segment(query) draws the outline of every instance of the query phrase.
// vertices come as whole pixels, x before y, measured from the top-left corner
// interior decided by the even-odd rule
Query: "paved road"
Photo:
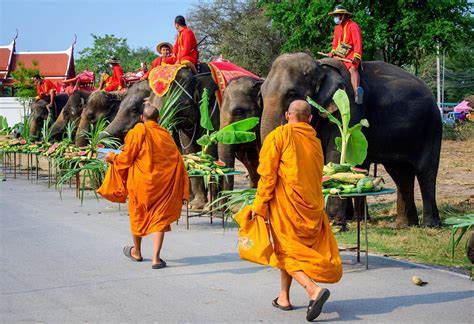
[[[98,202],[91,196],[86,199],[82,208],[71,190],[63,191],[62,200],[54,189],[47,189],[45,183],[33,184],[23,179],[9,179],[0,183],[1,240],[0,281],[0,321],[4,323],[25,321],[68,322],[305,322],[307,298],[302,288],[295,285],[292,292],[293,311],[284,312],[271,307],[271,300],[278,295],[279,273],[274,269],[241,261],[237,254],[235,229],[224,231],[218,224],[210,225],[206,218],[191,218],[191,228],[187,231],[183,221],[166,236],[162,256],[170,266],[160,270],[151,270],[151,239],[144,238],[144,255],[149,257],[142,263],[131,262],[122,255],[122,246],[130,243],[128,219],[125,205],[118,211],[118,206],[102,200]],[[364,322],[471,323],[474,316],[474,299],[473,284],[468,277],[374,256],[370,256],[370,268],[367,272],[362,265],[355,264],[354,254],[343,252],[344,276],[338,284],[326,286],[331,290],[331,296],[318,320],[330,322]],[[430,282],[427,286],[419,287],[412,284],[410,279],[415,274]]]

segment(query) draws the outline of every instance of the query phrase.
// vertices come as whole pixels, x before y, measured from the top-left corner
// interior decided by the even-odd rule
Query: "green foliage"
[[[9,134],[11,132],[11,128],[8,126],[8,122],[6,117],[0,115],[0,134],[5,135]]]
[[[450,238],[449,245],[451,252],[452,259],[454,260],[454,255],[455,249],[461,241],[463,236],[470,231],[470,229],[474,227],[474,214],[463,215],[465,216],[456,217],[452,217],[445,219],[444,223],[452,228],[452,233]],[[466,248],[468,242],[466,240]]]
[[[67,123],[66,128],[66,130],[63,135],[66,137],[62,140],[64,141],[67,141],[69,143],[73,143],[76,129],[78,120],[71,120]]]
[[[271,28],[271,21],[270,17],[265,16],[263,8],[259,7],[257,0],[218,0],[212,1],[200,2],[194,6],[192,11],[187,14],[189,24],[196,34],[198,41],[206,36],[206,40],[199,46],[201,61],[209,60],[220,55],[234,63],[260,76],[265,76],[268,72],[274,59],[280,54],[280,50],[283,40],[279,31]]]
[[[21,138],[25,139],[28,143],[31,141],[30,134],[30,129],[31,121],[29,117],[25,115],[24,114],[22,123],[20,125],[20,134]]]
[[[413,1],[403,0],[399,1],[385,0],[378,1],[360,0],[345,0],[344,5],[353,15],[353,20],[360,26],[363,40],[364,49],[363,60],[370,60],[377,59],[400,66],[409,65],[418,66],[420,61],[424,56],[435,53],[438,41],[450,53],[454,53],[459,42],[472,42],[473,35],[474,19],[470,14],[471,4],[465,0],[441,1]],[[266,14],[272,18],[273,26],[282,32],[287,39],[283,47],[284,51],[301,51],[308,50],[314,54],[318,51],[330,51],[334,26],[332,19],[328,14],[339,1],[327,0],[316,1],[310,0],[283,0],[279,1],[265,0],[259,0],[260,5],[266,10]]]
[[[202,137],[197,140],[197,143],[202,146],[202,154],[205,155],[209,146],[216,144],[220,142],[224,144],[237,144],[254,141],[256,138],[255,132],[248,132],[252,129],[259,123],[259,117],[251,117],[231,124],[217,131],[211,132],[214,128],[208,113],[208,109],[209,102],[207,89],[205,89],[203,93],[200,105],[200,114],[201,112],[200,126],[208,131]]]
[[[257,190],[255,187],[250,189],[239,190],[225,191],[219,191],[218,198],[211,203],[210,206],[213,212],[223,211],[226,216],[226,222],[230,216],[233,220],[232,215],[240,211],[247,206],[252,205],[255,199],[256,194]]]
[[[46,144],[50,144],[50,143],[52,136],[51,137],[52,131],[52,118],[51,114],[48,114],[48,117],[44,123],[42,128],[41,133],[43,140]]]
[[[127,39],[115,37],[115,35],[110,35],[106,34],[102,37],[91,33],[93,40],[93,47],[88,47],[79,52],[80,56],[75,62],[76,71],[79,72],[87,68],[88,68],[95,72],[96,78],[100,78],[100,74],[103,72],[111,73],[111,69],[106,61],[113,56],[119,60],[124,72],[136,70],[140,68],[140,62],[144,62],[151,63],[156,56],[153,51],[148,48],[131,49],[127,43]]]
[[[337,106],[340,113],[342,122],[335,117],[328,111],[315,102],[310,97],[306,98],[309,103],[327,116],[332,123],[336,124],[340,132],[341,136],[336,138],[335,141],[337,148],[341,153],[340,164],[345,164],[347,163],[354,166],[362,164],[367,156],[368,143],[362,131],[362,127],[369,127],[368,121],[366,119],[362,119],[359,123],[349,128],[350,114],[350,104],[346,93],[344,90],[338,89],[333,96],[334,101]]]
[[[120,139],[113,137],[106,137],[100,138],[100,134],[104,131],[107,126],[109,122],[104,118],[100,118],[96,123],[91,125],[89,131],[85,132],[85,136],[88,141],[90,146],[93,153],[95,153],[97,149],[100,145],[104,145],[105,147],[116,148],[120,146]]]
[[[166,129],[171,133],[173,132],[177,124],[178,124],[182,121],[182,117],[177,117],[178,113],[182,110],[187,108],[179,105],[179,100],[183,93],[182,89],[178,87],[174,87],[169,90],[165,96],[163,106],[159,109],[160,117],[159,124]]]
[[[28,98],[35,97],[37,93],[36,90],[36,86],[32,78],[34,75],[39,74],[38,62],[33,60],[31,68],[27,68],[24,63],[20,61],[16,63],[17,66],[15,70],[11,73],[14,80],[15,88],[15,97]]]

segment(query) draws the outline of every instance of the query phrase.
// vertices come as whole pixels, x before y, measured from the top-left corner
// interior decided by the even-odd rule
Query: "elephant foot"
[[[425,221],[423,224],[424,227],[437,228],[441,227],[442,225],[440,220],[427,220],[429,221]]]
[[[201,211],[203,210],[207,203],[207,199],[198,197],[195,197],[192,201],[188,203],[188,208],[192,211]]]

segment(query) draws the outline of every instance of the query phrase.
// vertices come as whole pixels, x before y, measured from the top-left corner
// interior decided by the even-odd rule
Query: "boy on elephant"
[[[45,105],[49,113],[50,109],[50,108],[54,106],[54,98],[56,94],[56,88],[50,80],[45,80],[39,75],[35,75],[33,78],[35,83],[37,86],[37,97],[34,99],[38,100],[43,99],[47,96],[49,96],[49,104]]]
[[[160,55],[152,62],[152,66],[151,67],[141,78],[141,80],[147,80],[149,75],[150,71],[157,66],[159,66],[169,64],[174,64],[175,59],[171,56],[171,54],[173,47],[170,43],[166,42],[160,42],[156,47],[157,51]]]
[[[183,64],[190,68],[194,74],[197,74],[197,70],[196,67],[199,55],[197,47],[197,42],[194,34],[192,30],[187,27],[184,16],[179,15],[175,19],[175,27],[179,34],[176,40],[175,44],[173,48],[173,53],[175,60],[174,64]]]
[[[356,104],[362,104],[363,100],[363,90],[360,86],[360,78],[358,70],[362,56],[362,40],[359,26],[352,20],[348,17],[353,14],[347,11],[343,6],[337,5],[332,13],[331,11],[328,15],[333,16],[336,24],[334,31],[334,36],[332,44],[332,49],[328,56],[332,57],[336,56],[350,61],[342,61],[342,62],[350,72],[351,82],[354,91]]]
[[[112,67],[112,75],[110,76],[106,73],[102,74],[99,86],[99,90],[102,90],[102,87],[105,85],[104,91],[108,92],[121,90],[124,86],[123,74],[124,74],[123,70],[118,61],[114,56],[107,61]]]

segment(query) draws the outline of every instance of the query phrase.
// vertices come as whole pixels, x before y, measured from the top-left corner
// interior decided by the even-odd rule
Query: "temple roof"
[[[17,67],[19,62],[21,62],[28,68],[32,67],[34,62],[36,62],[41,76],[52,81],[61,81],[75,76],[74,57],[73,58],[74,46],[72,43],[71,47],[64,51],[52,51],[30,52],[15,52],[16,37],[8,46],[0,46],[0,81],[3,81],[3,85],[13,85],[13,80],[11,74]]]

